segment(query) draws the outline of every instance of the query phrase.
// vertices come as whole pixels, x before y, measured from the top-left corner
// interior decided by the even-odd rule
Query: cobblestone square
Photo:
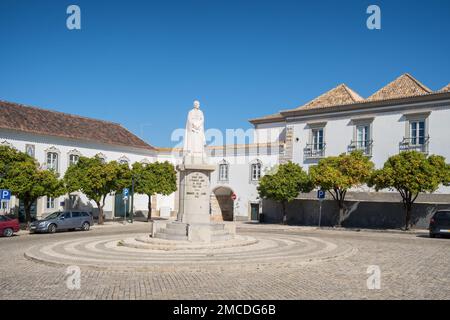
[[[430,239],[426,235],[341,231],[274,225],[259,225],[239,224],[237,230],[239,236],[256,239],[255,243],[240,247],[203,250],[160,252],[150,251],[140,248],[127,248],[117,244],[121,240],[146,234],[147,226],[144,222],[118,227],[98,227],[88,232],[74,232],[30,235],[24,234],[10,238],[0,238],[0,299],[224,299],[228,300],[239,299],[450,299],[450,239]],[[71,265],[79,266],[81,271],[80,290],[71,290],[66,286],[67,269]],[[380,289],[368,289],[367,280],[371,275],[368,271],[368,266],[378,266],[381,273]]]

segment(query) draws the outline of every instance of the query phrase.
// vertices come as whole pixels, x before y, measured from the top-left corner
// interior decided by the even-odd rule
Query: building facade
[[[258,179],[266,172],[278,164],[291,161],[300,165],[306,170],[324,157],[361,149],[380,169],[388,157],[406,150],[415,150],[428,154],[438,154],[450,159],[450,85],[434,92],[408,74],[404,74],[369,97],[365,99],[344,84],[340,85],[305,104],[293,109],[283,110],[271,115],[249,120],[253,127],[253,143],[206,147],[210,162],[217,166],[211,177],[211,219],[216,221],[229,220],[258,220],[261,212],[274,216],[278,208],[270,204],[264,205],[257,192]],[[118,124],[6,102],[0,102],[0,142],[32,155],[45,168],[52,168],[62,175],[70,164],[76,162],[80,156],[101,156],[107,161],[114,160],[124,163],[168,161],[176,165],[182,161],[181,150],[176,148],[157,148],[148,144]],[[94,203],[81,194],[73,194],[54,199],[41,198],[36,204],[35,212],[38,217],[56,210],[74,207],[96,211]],[[397,194],[389,191],[376,193],[365,186],[350,191],[348,198],[354,201],[400,202]],[[167,217],[176,215],[178,208],[178,193],[167,196],[156,196],[152,199],[153,215]],[[122,217],[125,210],[120,195],[111,194],[106,201],[105,212],[107,218]],[[417,201],[425,203],[450,203],[450,188],[442,187],[434,194],[421,196]],[[147,196],[137,195],[134,202],[134,212],[143,215],[147,214]],[[19,199],[1,205],[3,212],[21,209]],[[299,199],[313,200],[313,194],[299,195]]]

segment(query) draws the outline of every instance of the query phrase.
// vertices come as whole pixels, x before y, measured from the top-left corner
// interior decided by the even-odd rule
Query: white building
[[[450,85],[436,91],[431,90],[406,73],[365,99],[345,85],[340,85],[307,103],[297,108],[281,111],[275,114],[250,120],[255,129],[252,144],[218,146],[208,147],[210,161],[218,166],[212,177],[211,210],[212,220],[256,220],[261,209],[261,202],[257,193],[257,184],[260,177],[268,169],[279,163],[293,161],[306,169],[323,157],[361,149],[370,157],[377,167],[381,167],[388,157],[404,150],[416,150],[429,154],[440,154],[450,160]],[[138,161],[169,161],[175,164],[181,162],[180,150],[168,148],[154,148],[118,124],[97,120],[0,101],[0,143],[7,144],[33,155],[43,166],[55,168],[62,176],[69,164],[81,155],[86,156],[102,155],[106,161],[113,160],[131,163]],[[36,214],[40,216],[55,210],[75,205],[95,210],[95,204],[82,196],[69,200],[64,197],[56,199],[41,198],[37,203]],[[175,217],[178,207],[178,194],[166,197],[158,196],[151,201],[155,215],[171,212]],[[111,195],[107,200],[105,211],[107,218],[122,215],[124,210],[120,195]],[[421,197],[430,202],[450,203],[450,189],[441,187],[436,194]],[[361,198],[396,199],[392,193],[376,194],[367,192],[367,188],[354,193],[350,198]],[[134,202],[134,211],[145,215],[147,211],[147,196],[137,196]],[[12,205],[19,206],[17,199]]]

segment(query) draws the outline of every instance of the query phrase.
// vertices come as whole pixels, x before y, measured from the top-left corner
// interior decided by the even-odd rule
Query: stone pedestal
[[[179,210],[176,222],[168,222],[162,227],[155,225],[155,229],[152,233],[152,237],[170,240],[176,240],[206,243],[229,240],[234,238],[235,229],[231,230],[223,224],[213,223],[210,222],[210,174],[215,170],[215,166],[205,163],[203,158],[189,157],[191,158],[185,158],[183,164],[176,166],[180,176],[180,181],[178,190],[179,194]]]
[[[215,170],[215,166],[204,164],[189,164],[185,163],[178,166],[177,169],[180,174],[179,197],[179,211],[177,219],[178,221],[189,224],[210,224],[210,178],[211,172]]]

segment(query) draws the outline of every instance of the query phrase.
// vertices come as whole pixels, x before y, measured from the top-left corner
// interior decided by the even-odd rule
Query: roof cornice
[[[287,117],[302,116],[315,115],[339,112],[348,111],[361,110],[366,110],[371,108],[388,106],[408,104],[413,103],[430,102],[443,100],[450,99],[450,92],[436,92],[430,94],[384,100],[370,101],[364,101],[351,104],[331,106],[326,108],[308,109],[300,109],[284,110],[279,113],[286,119]]]

